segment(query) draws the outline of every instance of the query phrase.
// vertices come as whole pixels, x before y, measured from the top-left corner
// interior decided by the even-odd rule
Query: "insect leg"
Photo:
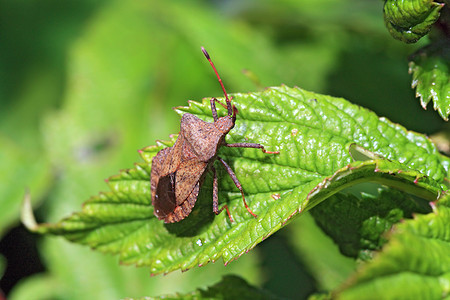
[[[213,98],[210,99],[211,109],[214,120],[215,121],[219,120],[218,119],[217,110],[215,104],[215,102],[219,103],[220,105],[226,109],[228,109],[227,106],[217,99],[213,97]],[[234,122],[236,119],[236,115],[238,111],[236,107],[233,105],[232,104],[232,108],[233,112],[232,115]],[[233,98],[231,97],[230,97],[231,99]]]
[[[244,204],[247,210],[250,214],[256,218],[257,218],[257,215],[252,212],[252,211],[247,204],[245,199],[243,190],[241,184],[237,178],[235,174],[231,168],[222,158],[218,157],[216,158],[223,164],[234,183],[239,190],[240,190]]]
[[[213,212],[217,215],[225,209],[226,209],[228,216],[231,222],[234,222],[232,218],[229,210],[228,205],[224,205],[219,211],[218,206],[218,180],[215,168],[212,166],[211,165],[211,169],[213,173]]]
[[[211,109],[213,118],[215,122],[218,120],[217,110],[216,107],[215,102],[218,102],[223,105],[222,103],[215,98],[211,98],[210,101]]]
[[[279,151],[267,151],[262,145],[255,143],[235,143],[231,144],[225,144],[225,146],[230,147],[234,147],[251,148],[255,148],[263,150],[261,151],[268,154],[279,154]]]

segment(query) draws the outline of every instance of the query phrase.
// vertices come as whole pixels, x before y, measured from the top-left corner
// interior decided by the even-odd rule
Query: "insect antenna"
[[[216,75],[224,93],[224,95],[226,99],[228,114],[229,116],[233,115],[235,118],[235,114],[236,110],[232,108],[231,102],[226,91],[221,78],[218,73],[213,62],[212,61],[208,53],[203,46],[201,49],[203,53],[209,62],[213,69]]]

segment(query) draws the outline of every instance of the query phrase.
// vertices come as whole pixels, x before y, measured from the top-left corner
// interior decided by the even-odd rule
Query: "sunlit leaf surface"
[[[265,154],[256,149],[221,148],[218,153],[232,166],[244,189],[249,205],[259,218],[252,217],[244,207],[240,194],[224,169],[216,165],[219,175],[219,202],[228,205],[235,222],[231,223],[226,214],[214,215],[211,202],[212,185],[210,175],[205,181],[193,211],[186,220],[173,224],[165,224],[154,216],[150,196],[150,172],[151,160],[158,151],[174,143],[175,137],[170,141],[143,149],[140,154],[145,161],[108,179],[110,190],[93,197],[83,205],[83,210],[55,224],[37,225],[34,231],[61,235],[74,242],[88,245],[102,252],[119,254],[122,263],[149,266],[152,273],[164,273],[179,269],[184,270],[222,258],[226,264],[241,255],[287,224],[287,222],[345,188],[366,181],[375,181],[419,196],[427,200],[435,200],[441,191],[445,189],[444,180],[448,173],[448,159],[440,154],[432,143],[424,136],[411,132],[343,99],[313,93],[297,88],[282,86],[268,89],[261,93],[233,94],[233,100],[239,110],[236,126],[227,137],[228,142],[257,142],[263,144],[267,149],[280,151],[279,155]],[[189,107],[177,108],[180,113],[188,112],[212,122],[208,98],[201,103],[191,102]],[[224,114],[225,110],[221,108],[218,114]]]

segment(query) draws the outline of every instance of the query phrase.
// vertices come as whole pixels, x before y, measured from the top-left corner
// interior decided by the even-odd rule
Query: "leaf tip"
[[[429,204],[433,211],[436,211],[437,206],[437,202],[438,200],[434,201],[429,202]]]
[[[426,98],[425,100],[422,95],[420,93],[416,92],[416,97],[420,97],[420,103],[423,109],[426,110],[427,110],[427,106],[429,102],[429,99],[428,102]]]
[[[30,191],[26,189],[21,208],[21,220],[27,229],[33,232],[37,231],[38,227],[39,227],[35,219],[32,208],[31,198]]]

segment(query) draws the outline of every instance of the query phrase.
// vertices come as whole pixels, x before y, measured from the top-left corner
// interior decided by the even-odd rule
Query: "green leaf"
[[[365,181],[373,181],[392,186],[431,200],[436,199],[439,193],[446,188],[444,181],[448,173],[449,159],[439,154],[435,146],[424,136],[411,132],[343,99],[320,95],[299,89],[283,86],[268,89],[262,93],[234,94],[233,99],[239,110],[235,127],[226,138],[229,143],[248,141],[261,143],[269,150],[279,150],[279,155],[265,154],[256,149],[221,148],[219,153],[233,168],[244,189],[249,206],[260,217],[254,218],[245,209],[240,194],[225,171],[217,165],[219,180],[219,200],[222,205],[227,203],[235,221],[231,223],[225,213],[215,216],[211,204],[212,183],[210,175],[206,178],[193,211],[186,220],[173,224],[165,224],[154,217],[150,196],[150,162],[159,150],[174,143],[175,137],[169,142],[161,142],[140,151],[145,162],[136,164],[135,168],[123,171],[107,180],[111,191],[93,197],[83,205],[83,210],[55,224],[39,225],[32,230],[42,233],[61,235],[72,241],[90,246],[103,252],[119,254],[122,263],[148,266],[154,274],[180,269],[184,270],[223,258],[225,263],[232,261],[281,228],[300,213],[308,210],[327,198],[345,188]],[[188,108],[178,108],[179,112],[193,113],[208,121],[212,120],[208,98],[201,103],[191,102]],[[350,152],[376,153],[377,160],[353,161]],[[219,114],[225,114],[224,109],[220,107]]]
[[[391,0],[386,0],[383,8],[385,25],[392,36],[393,37],[406,43],[414,43],[427,34],[431,30],[431,26],[437,21],[440,15],[440,11],[444,5],[443,3],[434,2],[429,0],[407,0],[403,1]]]
[[[336,293],[337,299],[360,299],[370,295],[371,299],[448,299],[450,292],[450,198],[446,196],[435,203],[433,207],[433,212],[425,215],[416,215],[414,219],[395,225],[388,237],[389,241],[382,250],[371,262],[364,264],[356,274]]]
[[[39,273],[26,278],[21,281],[22,288],[17,290],[16,287],[8,294],[8,299],[14,300],[27,299],[59,299],[63,298],[67,291],[64,291],[56,278],[53,278],[47,274]],[[55,288],[47,288],[50,286]]]
[[[12,225],[17,223],[20,210],[21,200],[24,196],[26,189],[32,190],[37,199],[45,192],[49,185],[51,177],[50,165],[45,156],[40,152],[38,147],[36,147],[37,152],[29,151],[23,149],[14,141],[0,134],[0,147],[2,150],[0,157],[0,165],[3,171],[0,175],[0,202],[0,236],[4,234]]]
[[[433,108],[438,111],[441,117],[447,121],[450,113],[450,50],[450,40],[445,40],[431,45],[419,51],[413,55],[409,64],[409,73],[413,75],[412,82],[412,88],[416,88],[416,97],[419,97],[421,105],[425,109],[430,101],[433,100]]]
[[[299,260],[303,262],[316,281],[316,284],[319,291],[331,291],[342,285],[351,274],[353,274],[356,268],[356,261],[352,258],[344,256],[340,253],[339,249],[332,239],[324,233],[316,223],[311,213],[307,213],[290,224],[284,231],[286,238],[289,239],[289,244],[294,248]],[[327,200],[317,206],[319,206],[329,201]],[[316,209],[315,207],[311,212]]]
[[[371,254],[373,250],[379,250],[386,241],[382,234],[389,230],[393,225],[405,218],[411,218],[414,212],[427,213],[432,209],[425,203],[420,203],[409,195],[392,189],[379,189],[378,195],[374,195],[366,193],[357,196],[353,194],[345,194],[341,193],[334,195],[311,210],[311,213],[322,229],[339,245],[341,252],[345,255],[352,257],[357,257],[364,260],[371,258]],[[330,216],[336,216],[331,219]]]
[[[271,294],[268,292],[249,285],[245,280],[237,276],[232,275],[228,275],[223,277],[221,281],[216,284],[205,289],[198,289],[190,293],[185,294],[165,295],[164,296],[148,298],[149,297],[139,298],[140,299],[200,299],[247,299],[251,300],[255,299],[264,300],[276,300],[281,298]],[[126,299],[131,300],[134,298],[127,298]]]

